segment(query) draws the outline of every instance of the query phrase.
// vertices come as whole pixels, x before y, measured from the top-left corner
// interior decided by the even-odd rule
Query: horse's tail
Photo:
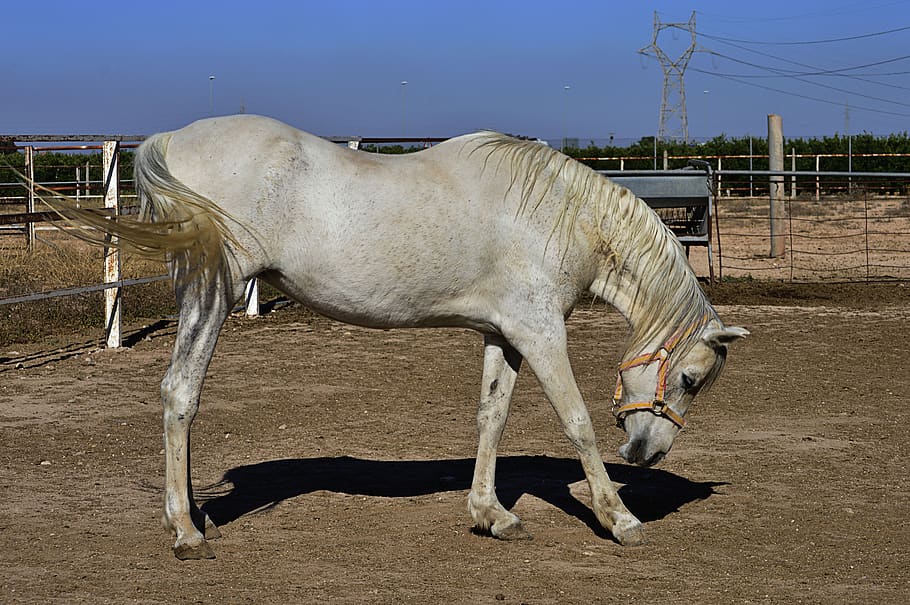
[[[113,246],[150,258],[168,260],[193,272],[223,267],[226,251],[225,244],[229,242],[237,249],[242,249],[229,228],[228,223],[240,224],[208,198],[192,190],[170,173],[165,158],[171,133],[161,133],[148,138],[137,150],[134,161],[135,186],[140,206],[138,217],[120,216],[113,220],[102,213],[81,207],[74,199],[47,190],[40,198],[65,219],[72,235],[96,245]]]
[[[229,223],[239,226],[239,222],[208,198],[192,190],[173,175],[168,168],[165,156],[171,133],[163,133],[150,137],[137,151],[134,163],[134,180],[140,207],[139,222],[129,224],[130,233],[119,235],[133,247],[153,253],[165,253],[170,259],[183,262],[193,270],[203,270],[223,265],[226,252],[225,244],[230,243],[237,249],[242,249],[229,227]]]

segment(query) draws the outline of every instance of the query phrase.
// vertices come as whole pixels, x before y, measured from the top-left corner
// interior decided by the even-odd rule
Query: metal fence
[[[711,237],[712,257],[708,248],[693,248],[690,262],[700,275],[716,274],[721,279],[768,279],[809,282],[838,281],[910,281],[910,173],[808,172],[785,172],[720,170],[713,173],[714,211]],[[87,205],[105,206],[110,213],[130,211],[116,168],[121,147],[119,140],[104,142],[104,164],[96,181],[90,180],[88,171],[74,180],[41,184],[65,194],[83,197]],[[0,300],[0,306],[103,289],[106,293],[107,322],[111,347],[119,345],[119,303],[122,287],[166,278],[162,276],[123,280],[119,272],[119,263],[112,248],[106,255],[107,271],[104,284],[26,293]],[[4,190],[19,187],[18,194],[5,194],[9,203],[0,214],[0,232],[19,237],[4,238],[0,245],[8,248],[8,241],[19,238],[27,247],[39,242],[34,227],[55,217],[52,213],[43,212],[33,190],[11,182]],[[785,240],[782,254],[772,254],[769,193],[771,181],[783,182],[784,228],[776,231]],[[249,314],[258,313],[258,295],[255,279],[248,286],[246,302]],[[338,139],[355,148],[361,141],[346,137]]]
[[[717,251],[718,273],[722,278],[764,278],[809,282],[836,281],[910,281],[910,173],[781,172],[755,171],[720,171],[715,174],[716,199],[714,245]],[[783,254],[772,256],[770,225],[770,197],[748,195],[758,187],[767,192],[769,179],[783,180]]]

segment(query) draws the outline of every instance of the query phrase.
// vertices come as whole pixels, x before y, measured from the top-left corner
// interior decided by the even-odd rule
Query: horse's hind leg
[[[522,357],[500,337],[486,336],[485,341],[481,399],[477,415],[477,421],[479,436],[478,449],[472,486],[468,499],[468,508],[477,529],[490,532],[496,537],[504,539],[523,539],[531,536],[523,529],[519,518],[501,505],[495,493],[495,473],[497,449],[502,436],[509,413],[510,402]]]
[[[177,298],[180,311],[177,335],[170,365],[161,385],[163,412],[166,477],[164,523],[177,536],[173,550],[178,559],[214,558],[214,554],[202,532],[209,537],[216,537],[220,534],[214,524],[196,505],[193,499],[190,475],[190,428],[199,406],[199,399],[206,371],[212,356],[220,330],[233,302],[241,294],[220,278],[209,281],[194,280],[178,290]]]

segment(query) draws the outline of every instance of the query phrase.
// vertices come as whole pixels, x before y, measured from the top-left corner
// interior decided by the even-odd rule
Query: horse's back
[[[472,135],[451,140],[427,150],[399,157],[353,151],[271,119],[252,115],[203,120],[171,134],[166,160],[177,178],[252,228],[253,236],[241,229],[234,235],[255,253],[250,271],[263,271],[280,288],[319,311],[346,321],[378,326],[413,325],[488,325],[501,290],[514,289],[541,275],[529,275],[543,257],[548,231],[536,233],[516,218],[516,207],[508,201],[510,179],[497,178],[497,167],[485,165],[483,154],[473,153]]]

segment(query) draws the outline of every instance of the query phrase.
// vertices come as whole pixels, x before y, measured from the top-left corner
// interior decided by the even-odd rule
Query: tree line
[[[750,140],[753,170],[768,170],[767,140],[759,137],[729,137],[721,135],[701,143],[655,142],[653,136],[643,137],[629,146],[596,146],[593,142],[584,148],[570,147],[563,151],[595,169],[614,170],[620,168],[617,159],[592,159],[595,158],[637,158],[624,160],[624,169],[653,169],[656,157],[658,169],[662,167],[664,150],[669,157],[668,167],[672,169],[686,166],[688,156],[710,159],[716,170],[715,158],[722,155],[724,170],[749,170]],[[817,138],[789,138],[784,140],[785,168],[790,169],[790,152],[796,150],[798,171],[814,171],[816,154],[840,156],[823,158],[821,167],[822,171],[847,171],[850,161],[846,155],[852,146],[852,170],[874,172],[910,172],[910,134],[905,132],[881,136],[865,133],[849,136],[839,134]],[[40,152],[35,154],[35,179],[41,183],[75,181],[75,168],[89,165],[92,181],[101,180],[102,153],[78,153]],[[24,154],[14,151],[8,144],[0,155],[0,183],[17,183],[21,181],[8,166],[21,172],[24,168]],[[425,147],[395,145],[391,146],[370,146],[364,151],[395,154],[417,152]],[[120,178],[125,181],[132,180],[133,152],[125,149],[120,155]],[[0,195],[15,195],[1,191]],[[893,157],[886,154],[903,154]]]
[[[836,134],[819,138],[784,138],[785,168],[790,169],[790,155],[794,150],[797,156],[796,169],[802,171],[815,171],[815,155],[828,155],[841,156],[822,158],[821,171],[846,171],[852,166],[852,171],[887,172],[910,172],[910,135],[904,132],[881,136],[865,133],[849,136]],[[658,168],[662,168],[664,149],[670,157],[668,167],[672,169],[684,167],[688,160],[671,158],[699,157],[707,159],[723,157],[723,168],[729,170],[750,170],[750,162],[749,157],[751,141],[752,170],[768,170],[768,139],[757,137],[729,137],[721,135],[701,143],[657,142],[656,148]],[[618,170],[617,160],[595,160],[590,158],[621,158],[637,157],[642,159],[624,161],[625,169],[647,170],[654,168],[655,138],[649,135],[628,146],[612,146],[598,147],[592,143],[584,148],[568,148],[564,150],[567,155],[579,159],[593,168],[601,170]],[[861,157],[865,154],[903,154],[904,157]],[[852,150],[852,162],[846,155]]]

